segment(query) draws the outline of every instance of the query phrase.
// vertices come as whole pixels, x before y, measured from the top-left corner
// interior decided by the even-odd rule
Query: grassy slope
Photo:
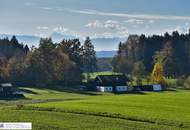
[[[60,129],[69,128],[72,130],[78,130],[86,128],[89,129],[95,129],[99,130],[100,128],[105,129],[121,130],[130,129],[169,129],[173,130],[181,128],[185,128],[190,129],[190,91],[184,91],[168,92],[156,93],[134,94],[120,94],[122,95],[106,94],[93,96],[82,94],[71,93],[55,91],[46,89],[41,90],[35,89],[27,89],[34,93],[25,95],[31,100],[22,100],[23,103],[35,103],[31,106],[36,106],[44,108],[57,108],[54,110],[49,109],[39,110],[34,111],[28,110],[21,111],[15,110],[0,110],[0,121],[30,121],[34,122],[34,125],[37,130],[43,128],[44,124],[49,124],[49,129]],[[11,101],[11,105],[15,103]]]
[[[102,112],[119,113],[124,115],[137,116],[143,117],[145,118],[166,119],[180,121],[189,121],[190,119],[190,92],[186,91],[180,91],[176,92],[172,92],[152,93],[146,93],[141,95],[135,94],[136,95],[130,94],[125,94],[117,95],[109,94],[102,96],[97,96],[82,100],[75,100],[63,102],[56,102],[50,103],[36,104],[36,106],[47,107],[52,107],[56,106],[56,108],[62,108],[71,110],[81,110],[97,112]]]
[[[83,115],[68,113],[53,112],[33,111],[25,111],[21,110],[17,111],[11,110],[13,111],[4,110],[6,111],[0,111],[1,117],[0,115],[0,120],[3,121],[19,121],[23,122],[24,121],[33,122],[33,130],[135,130],[133,129],[144,130],[152,129],[155,130],[161,129],[170,130],[179,129],[179,128],[161,125],[147,123],[141,122],[137,122],[126,120],[118,119],[114,119],[110,118],[93,116],[87,115]]]
[[[57,101],[74,100],[78,100],[84,98],[88,98],[88,96],[84,94],[79,94],[67,92],[57,91],[56,90],[44,89],[27,88],[22,89],[25,91],[26,91],[25,98],[26,96],[26,99],[14,100],[0,100],[0,107],[16,105],[17,104],[32,104],[44,102],[52,102]]]

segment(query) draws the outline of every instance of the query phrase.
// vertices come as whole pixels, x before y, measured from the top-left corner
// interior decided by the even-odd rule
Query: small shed
[[[137,91],[163,91],[164,90],[162,86],[163,85],[158,84],[154,84],[152,85],[144,85],[138,86],[134,86],[134,90]]]
[[[101,92],[124,92],[128,91],[128,87],[127,82],[130,80],[123,74],[119,75],[99,75],[95,78],[95,82],[97,90]]]
[[[151,85],[153,86],[153,91],[162,91],[163,89],[162,85],[158,84]]]
[[[13,89],[13,85],[10,83],[4,83],[0,84],[0,96],[6,97],[10,97],[12,94],[14,90]]]
[[[11,83],[1,83],[0,86],[0,97],[7,98],[8,98],[12,97],[10,98],[15,97],[24,97],[22,91],[21,91],[18,89],[17,89],[14,87],[13,86]]]

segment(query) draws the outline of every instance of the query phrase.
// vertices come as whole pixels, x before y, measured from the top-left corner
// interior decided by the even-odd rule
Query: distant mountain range
[[[117,53],[117,51],[97,51],[96,54],[98,58],[110,58],[114,57]]]
[[[123,41],[121,42],[128,40],[126,39],[117,37],[113,37],[111,38],[91,38],[92,42],[94,45],[96,50],[105,50],[103,51],[117,50],[118,48],[118,47],[119,42]]]
[[[124,41],[127,39],[116,37],[112,37],[114,38],[91,38],[92,42],[94,45],[96,50],[103,50],[101,51],[97,51],[97,57],[113,57],[116,53],[117,52],[113,50],[116,50],[118,47],[118,45],[120,41]],[[24,43],[22,44],[27,44],[29,47],[34,46],[38,46],[39,44],[40,37],[39,36],[29,35],[16,35],[17,38],[19,42]],[[59,42],[64,39],[73,39],[77,37],[70,35],[64,35],[60,33],[55,32],[50,36],[54,42]],[[0,38],[3,38],[8,37],[9,39],[13,36],[12,35],[6,34],[0,34]],[[81,40],[82,44],[84,41],[85,40]]]

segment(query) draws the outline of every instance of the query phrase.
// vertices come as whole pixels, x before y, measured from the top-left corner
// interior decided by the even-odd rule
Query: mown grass
[[[25,94],[25,97],[29,99],[62,99],[60,100],[72,99],[87,98],[88,96],[88,95],[77,93],[64,91],[60,90],[55,90],[57,89],[53,90],[47,89],[46,88],[40,89],[28,88],[24,88],[27,90],[29,90],[33,93],[29,93]]]
[[[45,89],[24,88],[30,91],[26,95],[27,99],[20,101],[14,101],[25,104],[22,110],[15,110],[16,106],[13,100],[10,106],[12,106],[11,109],[6,106],[2,107],[2,110],[0,110],[0,120],[5,121],[32,121],[35,129],[50,129],[73,130],[77,129],[81,130],[85,129],[94,130],[109,130],[144,129],[148,130],[150,129],[165,130],[190,129],[190,91],[180,90],[175,91],[159,92],[145,92],[141,94],[120,94],[104,93],[106,94],[95,93],[98,95],[94,95],[76,93],[72,93],[68,92]],[[48,127],[42,127],[46,125]]]
[[[24,91],[26,91],[24,95],[25,95],[25,98],[23,99],[15,99],[11,100],[9,99],[5,100],[5,99],[0,100],[0,107],[16,105],[17,104],[33,104],[37,103],[52,102],[58,101],[73,100],[78,100],[89,97],[88,96],[88,95],[77,93],[68,92],[55,90],[51,90],[46,88],[42,88],[38,89],[30,87],[26,87],[28,88],[20,88]]]
[[[157,124],[153,124],[141,122],[136,122],[128,120],[116,119],[105,117],[101,117],[88,115],[78,114],[67,113],[57,112],[37,111],[33,111],[17,110],[18,111],[13,110],[9,111],[10,110],[3,110],[5,111],[0,111],[1,117],[0,115],[0,120],[5,122],[10,121],[14,122],[17,121],[21,121],[32,122],[33,124],[33,130],[135,130],[133,129],[140,130],[146,130],[150,129],[155,130],[163,129],[168,130],[172,130],[177,129],[175,130],[181,129],[177,127],[167,126]]]
[[[49,108],[55,107],[56,108],[73,111],[75,112],[79,111],[95,113],[101,113],[105,112],[110,114],[111,115],[121,115],[121,117],[131,118],[142,120],[146,120],[152,122],[157,122],[157,123],[161,122],[167,124],[172,124],[177,126],[181,124],[186,126],[190,128],[190,92],[188,91],[177,91],[175,92],[165,92],[155,93],[147,92],[144,94],[122,94],[120,95],[108,94],[101,96],[97,96],[82,100],[75,100],[71,101],[46,103],[38,104],[33,105],[35,106]]]

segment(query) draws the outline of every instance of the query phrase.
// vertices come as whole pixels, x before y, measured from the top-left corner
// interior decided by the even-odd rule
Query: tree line
[[[87,72],[91,72],[96,71],[97,67],[96,62],[96,53],[89,37],[87,37],[83,45],[80,43],[79,39],[64,40],[59,43],[53,43],[52,38],[43,38],[40,40],[39,47],[33,47],[29,50],[28,46],[23,45],[18,42],[14,35],[11,40],[7,38],[0,40],[0,82],[8,82],[24,84],[38,85],[61,84],[65,85],[70,84],[77,84],[81,82],[82,78],[82,73]]]
[[[129,36],[127,41],[119,44],[118,50],[117,54],[112,60],[113,71],[136,75],[143,75],[150,74],[152,71],[155,64],[159,62],[163,67],[164,76],[168,77],[177,78],[181,77],[182,76],[188,76],[190,73],[190,32],[187,34],[180,34],[176,31],[174,31],[171,35],[167,33],[166,32],[163,36],[155,35],[146,37],[145,35],[133,35]]]
[[[32,47],[30,50],[26,44],[26,46],[21,43],[20,44],[14,35],[10,40],[8,38],[0,39],[0,82],[7,82],[27,84],[37,85],[58,84],[78,84],[82,81],[83,77],[83,73],[93,72],[97,71],[97,63],[101,62],[102,65],[105,59],[97,60],[96,56],[96,52],[92,43],[88,36],[82,45],[79,39],[62,40],[60,43],[53,43],[52,38],[42,38],[39,43],[39,47]],[[149,75],[154,70],[155,73],[157,73],[157,69],[152,68],[162,68],[159,70],[163,71],[163,75],[166,77],[176,78],[183,77],[187,78],[190,74],[190,33],[186,34],[180,34],[176,31],[171,34],[166,33],[162,36],[156,35],[150,36],[140,35],[130,35],[127,41],[119,43],[117,55],[114,56],[111,61],[111,66],[105,65],[108,67],[112,68],[114,72],[118,72],[132,75],[136,77],[142,78],[144,76]]]

